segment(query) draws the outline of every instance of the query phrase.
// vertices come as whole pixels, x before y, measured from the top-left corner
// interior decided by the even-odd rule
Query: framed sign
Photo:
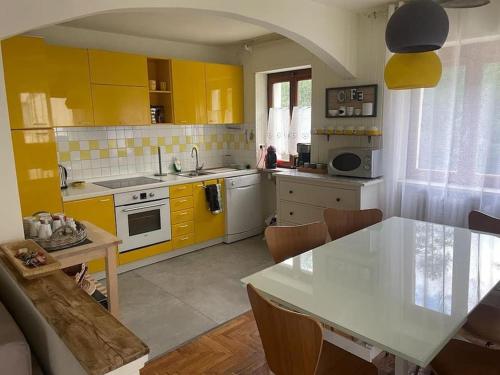
[[[334,118],[338,117],[345,118],[376,117],[377,115],[377,101],[378,87],[377,83],[372,85],[352,86],[345,87],[327,88],[326,91],[326,111],[325,116],[328,118]]]

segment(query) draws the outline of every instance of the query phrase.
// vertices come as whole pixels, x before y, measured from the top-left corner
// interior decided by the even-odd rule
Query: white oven
[[[123,252],[171,240],[169,190],[167,186],[161,188],[147,189],[124,193],[114,194],[117,232],[117,237],[124,241],[119,247],[119,252]]]

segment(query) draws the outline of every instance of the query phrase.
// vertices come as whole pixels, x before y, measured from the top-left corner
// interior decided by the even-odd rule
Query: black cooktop
[[[151,184],[161,182],[161,180],[147,177],[136,177],[132,178],[120,179],[95,182],[93,184],[108,188],[113,189],[123,188],[135,186]]]

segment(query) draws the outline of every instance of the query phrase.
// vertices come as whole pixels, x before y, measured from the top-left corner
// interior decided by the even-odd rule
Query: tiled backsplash
[[[190,156],[192,145],[198,145],[200,152],[200,164],[204,163],[205,168],[220,166],[238,162],[238,154],[250,148],[251,143],[247,141],[243,128],[234,130],[221,125],[214,126],[200,125],[156,125],[150,126],[82,128],[55,128],[59,163],[68,168],[70,180],[111,176],[135,173],[158,172],[158,163],[157,150],[159,146],[162,151],[162,169],[171,171],[174,156],[181,161],[183,171],[194,169],[194,160]]]

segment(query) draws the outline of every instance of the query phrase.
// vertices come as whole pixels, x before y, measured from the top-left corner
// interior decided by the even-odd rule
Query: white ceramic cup
[[[357,109],[354,109],[354,115],[356,116],[360,116],[362,112],[363,111],[359,108],[355,108]]]
[[[348,107],[347,108],[347,112],[346,110],[347,116],[353,116],[354,112],[354,107],[350,106]]]
[[[340,111],[333,109],[335,110],[328,110],[328,114],[333,117],[338,116],[339,112]]]
[[[338,115],[341,116],[345,116],[346,114],[346,106],[340,106],[338,111]]]

